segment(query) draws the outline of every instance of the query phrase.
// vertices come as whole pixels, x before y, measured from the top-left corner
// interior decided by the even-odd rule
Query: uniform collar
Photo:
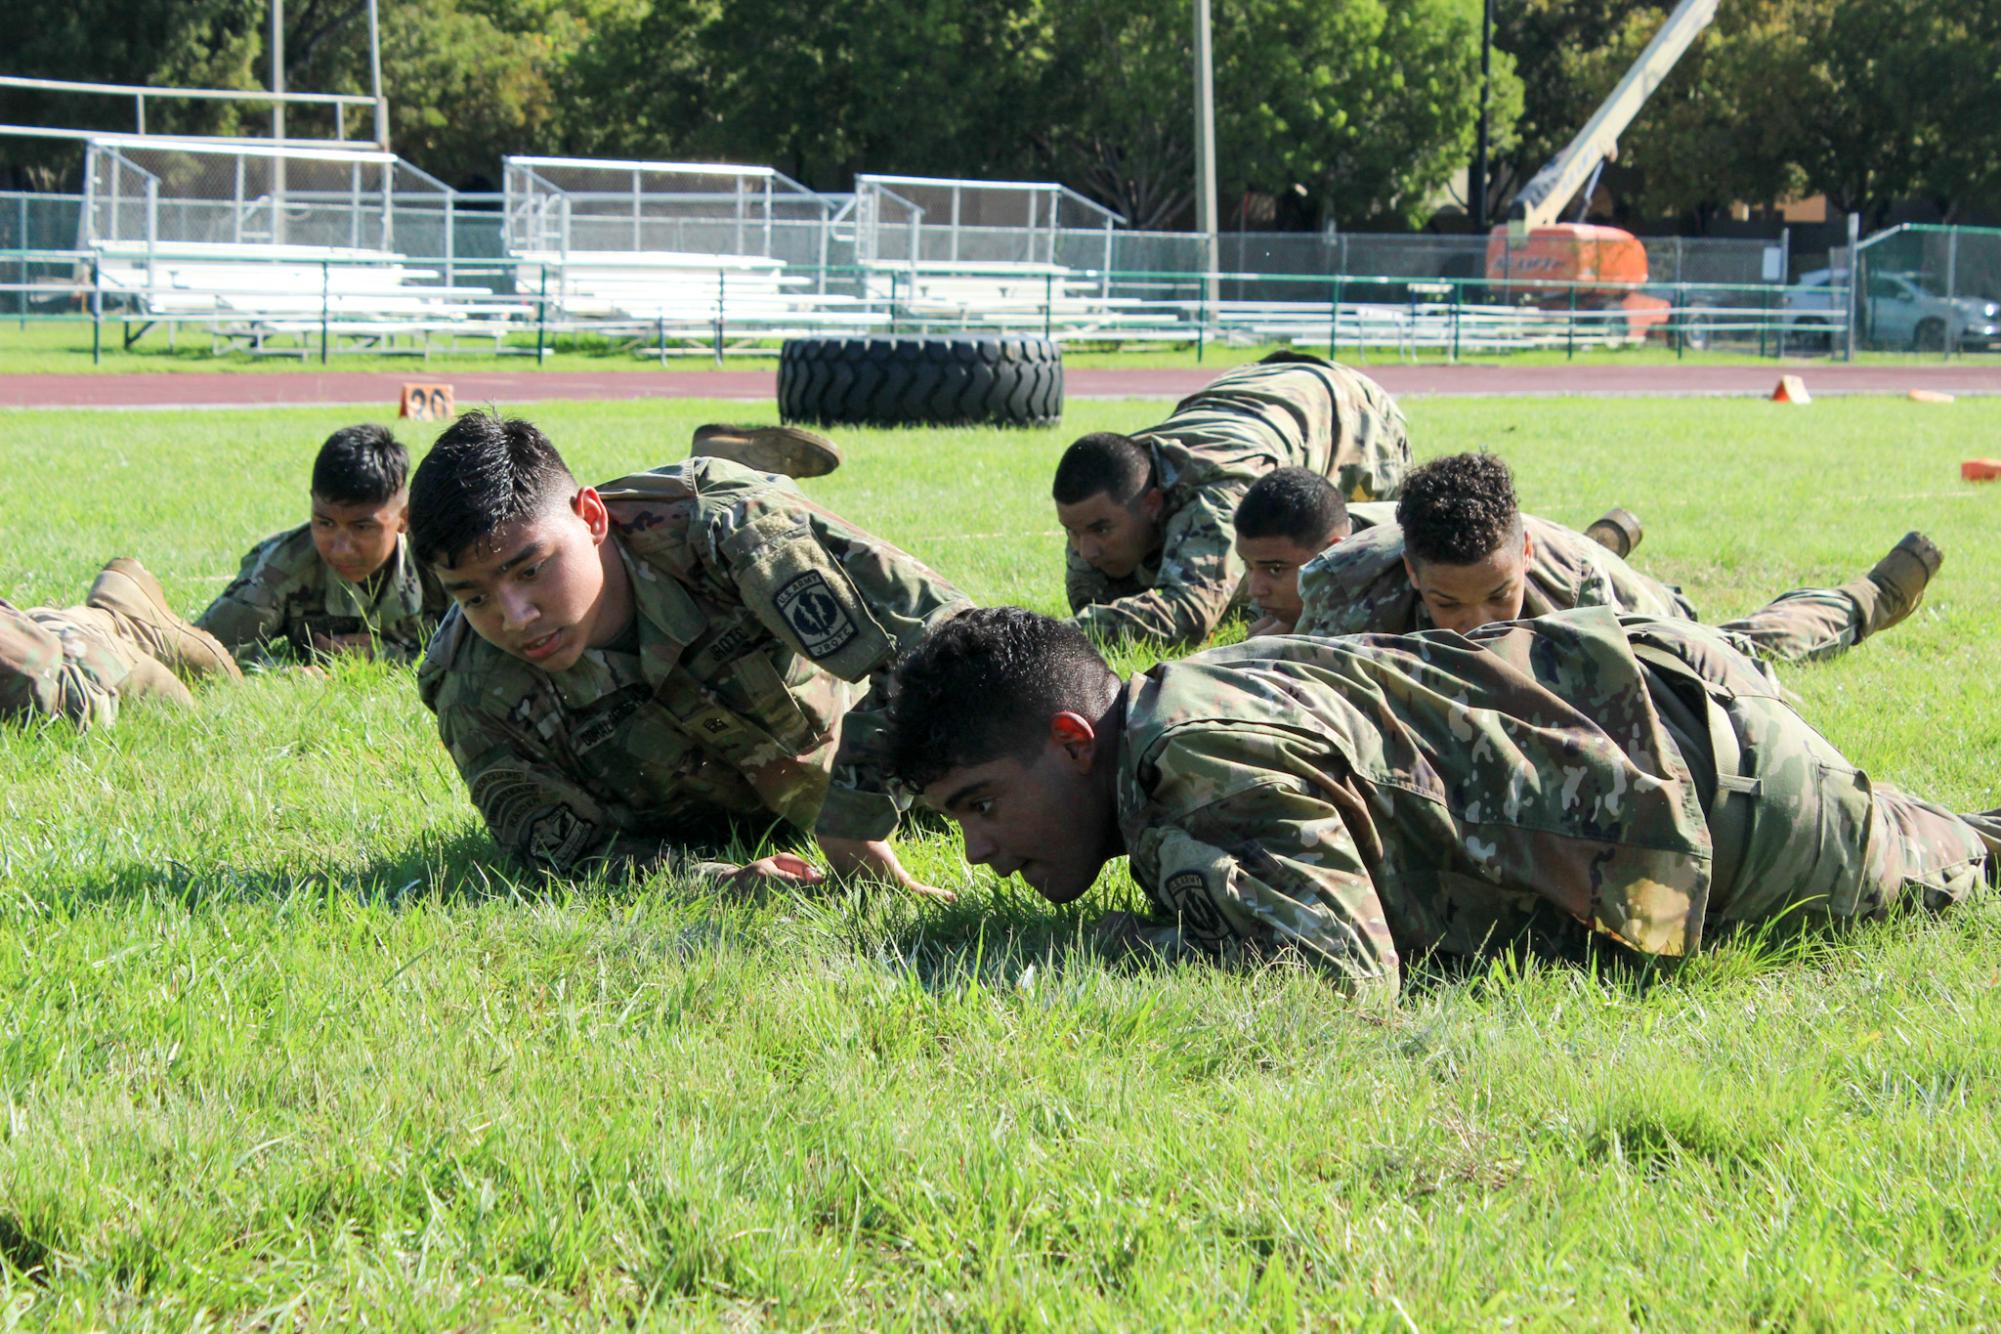
[[[614,534],[610,539],[626,570],[637,620],[642,667],[651,679],[680,660],[690,645],[706,630],[709,620],[688,590],[677,580],[634,558]]]
[[[421,614],[424,604],[424,591],[419,567],[411,551],[407,534],[400,534],[393,555],[374,581],[375,589],[372,598],[363,586],[349,583],[322,561],[321,568],[325,575],[323,609],[330,616],[361,616],[376,622]]]

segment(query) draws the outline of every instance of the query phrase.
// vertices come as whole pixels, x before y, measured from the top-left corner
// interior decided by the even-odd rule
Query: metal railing
[[[0,310],[19,324],[88,321],[94,362],[102,359],[107,328],[129,348],[151,329],[206,331],[211,347],[326,360],[345,352],[449,353],[470,337],[501,353],[547,357],[561,337],[592,336],[649,357],[768,353],[784,337],[835,334],[1040,334],[1071,343],[1193,345],[1286,343],[1336,355],[1459,356],[1656,344],[1680,354],[1725,346],[1771,355],[1838,350],[1846,343],[1845,286],[1693,283],[1618,286],[1553,280],[1419,279],[1398,275],[1204,273],[1182,270],[1011,269],[992,265],[754,265],[719,257],[714,269],[651,269],[618,261],[334,254],[225,257],[161,246],[140,256],[71,249],[0,249]]]

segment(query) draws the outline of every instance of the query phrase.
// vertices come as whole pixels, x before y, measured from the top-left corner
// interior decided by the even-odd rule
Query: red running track
[[[91,373],[0,376],[0,407],[197,408],[279,405],[377,405],[396,402],[405,381],[450,382],[459,405],[513,405],[540,400],[620,400],[680,398],[768,401],[775,397],[775,371],[455,372],[445,365],[407,372],[172,372],[129,374]],[[1780,373],[1780,366],[1661,365],[1415,366],[1384,362],[1360,367],[1396,395],[1769,395]],[[1784,367],[1803,376],[1813,394],[1900,394],[1915,387],[1954,394],[2001,394],[2001,363],[1929,366],[1817,365]],[[1220,372],[1216,367],[1146,369],[1075,368],[1065,376],[1068,395],[1079,398],[1172,398],[1195,391]]]

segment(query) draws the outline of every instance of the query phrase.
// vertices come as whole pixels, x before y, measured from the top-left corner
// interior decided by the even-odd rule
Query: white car
[[[1917,273],[1869,270],[1860,332],[1864,341],[1876,345],[1942,351],[1949,346],[1960,348],[2001,346],[2001,303],[1982,297],[1946,298],[1928,290]],[[1829,290],[1830,270],[1818,269],[1802,275],[1796,287],[1785,294],[1782,319],[1789,336],[1834,338],[1842,323],[1834,294]]]

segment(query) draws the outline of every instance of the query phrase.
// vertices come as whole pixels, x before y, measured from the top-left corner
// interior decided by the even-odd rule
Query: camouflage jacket
[[[1434,628],[1434,623],[1404,570],[1404,532],[1392,520],[1356,533],[1325,550],[1299,569],[1302,611],[1294,632],[1303,635],[1402,634]],[[1533,516],[1523,516],[1533,549],[1522,616],[1532,617],[1577,607],[1606,606],[1619,612],[1671,619],[1695,619],[1694,609],[1678,591],[1633,569],[1619,556],[1579,532]]]
[[[1688,622],[1622,621],[1601,608],[1487,626],[1470,639],[1449,633],[1333,639],[1265,637],[1156,666],[1127,685],[1119,754],[1118,811],[1135,880],[1178,924],[1156,933],[1157,942],[1216,950],[1294,947],[1362,992],[1396,992],[1404,960],[1434,950],[1467,954],[1550,913],[1652,954],[1679,955],[1699,943],[1713,853],[1698,785],[1650,696],[1633,644],[1653,640],[1686,660],[1727,641],[1717,631]],[[1758,669],[1732,652],[1723,656],[1755,678]]]
[[[715,845],[727,837],[730,817],[779,818],[829,837],[887,837],[900,817],[884,777],[880,691],[863,696],[854,683],[878,681],[933,625],[970,604],[917,560],[809,502],[792,483],[718,459],[701,458],[617,480],[599,489],[611,512],[614,542],[630,576],[636,607],[636,650],[592,649],[563,673],[548,673],[479,639],[455,608],[445,619],[420,669],[420,691],[497,844],[530,864],[566,873],[602,857],[645,861],[668,846]]]
[[[1304,466],[1331,478],[1346,496],[1363,501],[1397,496],[1411,457],[1404,418],[1389,395],[1371,380],[1345,367],[1307,362],[1260,363],[1234,369],[1180,404],[1166,422],[1133,436],[1152,451],[1155,477],[1165,493],[1161,545],[1130,577],[1114,580],[1094,570],[1072,551],[1067,556],[1065,592],[1082,629],[1105,642],[1131,637],[1175,645],[1197,645],[1208,637],[1227,611],[1242,576],[1233,555],[1233,517],[1245,491],[1260,477],[1281,467]]]
[[[368,635],[378,656],[399,662],[416,662],[451,602],[433,575],[415,560],[406,537],[399,538],[395,556],[366,586],[351,584],[326,567],[315,546],[309,524],[266,539],[247,554],[235,579],[201,616],[196,624],[213,634],[244,664],[306,659],[334,650],[339,639]]]

